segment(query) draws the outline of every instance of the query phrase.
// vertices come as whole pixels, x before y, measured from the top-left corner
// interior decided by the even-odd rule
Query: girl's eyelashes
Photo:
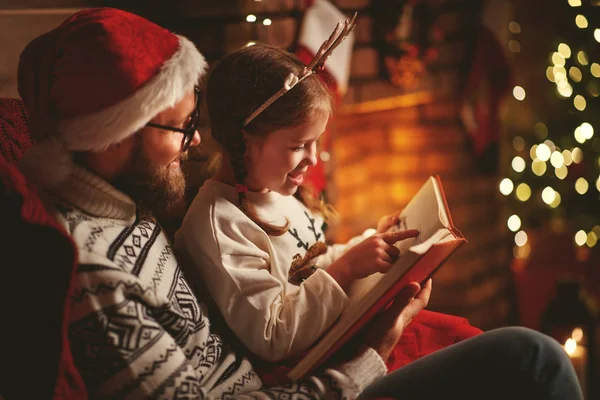
[[[305,145],[304,144],[299,146],[293,147],[290,149],[295,152],[299,152],[303,150]]]

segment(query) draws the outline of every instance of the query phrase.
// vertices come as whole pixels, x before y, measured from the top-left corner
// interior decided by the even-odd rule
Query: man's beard
[[[133,152],[129,166],[125,171],[113,180],[112,184],[117,188],[131,197],[137,205],[150,211],[156,214],[162,214],[171,210],[176,206],[184,199],[186,186],[185,176],[180,166],[176,168],[168,166],[157,166],[152,164],[139,145]],[[182,163],[187,157],[187,153],[183,153],[180,157]]]

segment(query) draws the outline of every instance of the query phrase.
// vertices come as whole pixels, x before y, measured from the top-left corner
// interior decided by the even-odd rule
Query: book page
[[[412,246],[426,242],[431,237],[438,231],[447,227],[448,219],[445,215],[445,209],[440,204],[440,194],[437,188],[437,183],[434,177],[430,177],[417,193],[410,201],[400,214],[400,224],[391,230],[398,230],[417,229],[421,233],[415,238],[409,239],[398,242],[396,246],[400,251],[401,256]]]

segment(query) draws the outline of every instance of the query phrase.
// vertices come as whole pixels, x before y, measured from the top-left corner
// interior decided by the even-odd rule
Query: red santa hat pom
[[[64,157],[71,151],[103,150],[135,133],[160,112],[175,105],[196,85],[206,69],[206,61],[191,42],[137,15],[113,8],[97,8],[80,11],[69,18],[58,27],[31,42],[22,53],[19,65],[19,92],[30,114],[31,133],[34,144],[28,152],[33,152],[22,160],[22,169],[29,171],[27,176],[48,187],[57,185],[69,176],[70,157]]]

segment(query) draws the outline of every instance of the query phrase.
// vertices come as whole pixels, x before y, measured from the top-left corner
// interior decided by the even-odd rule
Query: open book
[[[350,302],[348,306],[329,330],[325,333],[288,374],[289,379],[297,380],[309,373],[332,355],[380,311],[390,304],[401,289],[411,282],[425,283],[454,252],[458,247],[467,242],[464,237],[453,224],[439,176],[429,178],[400,214],[400,224],[391,230],[417,229],[421,233],[416,237],[395,243],[400,251],[400,257],[386,273],[377,273],[355,282],[348,291]]]

